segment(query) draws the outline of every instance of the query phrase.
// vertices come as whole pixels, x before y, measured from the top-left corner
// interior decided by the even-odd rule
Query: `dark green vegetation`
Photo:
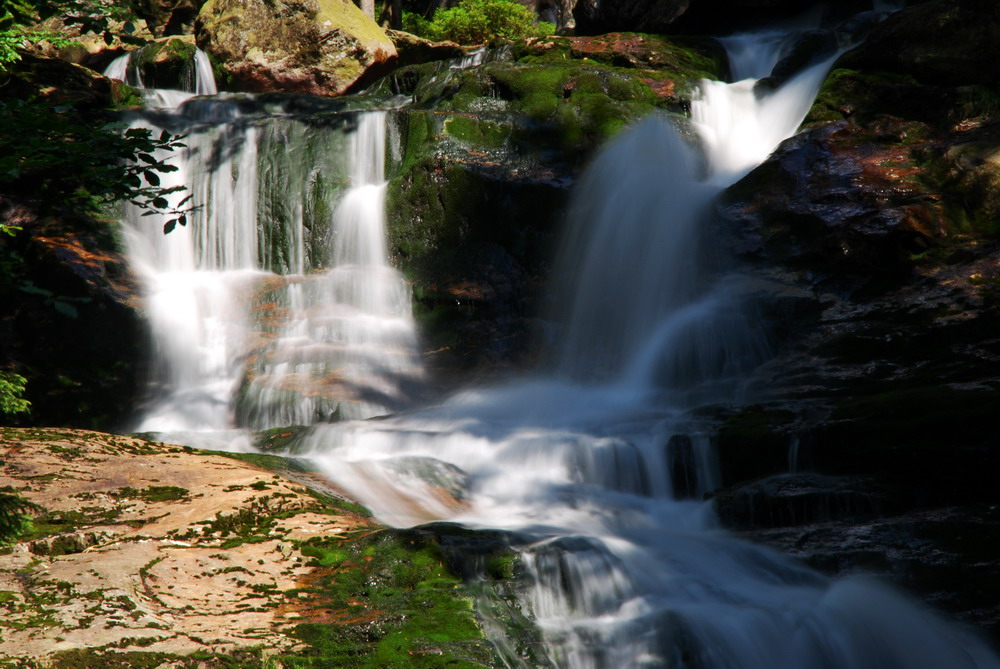
[[[461,0],[455,7],[436,9],[430,21],[419,15],[407,12],[403,14],[403,28],[408,32],[434,40],[447,40],[473,45],[518,40],[533,36],[551,35],[556,29],[551,23],[537,22],[533,11],[513,0]]]
[[[172,150],[183,145],[165,131],[155,138],[149,129],[133,128],[125,130],[117,125],[85,119],[72,106],[52,106],[19,100],[0,102],[0,123],[9,130],[0,139],[0,193],[18,193],[21,201],[35,206],[40,211],[71,211],[76,214],[99,216],[109,204],[125,201],[151,212],[159,212],[172,209],[166,197],[184,188],[180,187],[161,187],[159,175],[178,169],[153,156],[156,151]],[[164,231],[168,232],[177,224],[186,225],[186,218],[181,211],[173,210],[178,216],[167,223]]]
[[[25,390],[26,379],[19,375],[12,373],[4,372],[0,372],[0,414],[9,414],[20,413],[28,411],[31,403],[23,398],[23,394]],[[14,234],[11,230],[10,234]]]

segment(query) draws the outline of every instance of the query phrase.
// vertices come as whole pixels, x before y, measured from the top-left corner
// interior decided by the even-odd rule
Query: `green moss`
[[[303,452],[306,448],[304,437],[308,432],[308,426],[288,426],[286,427],[274,428],[257,433],[254,439],[254,445],[257,449],[271,453],[297,454]]]
[[[94,667],[102,667],[108,669],[137,669],[167,666],[183,669],[262,669],[274,666],[266,659],[267,654],[259,650],[235,651],[230,653],[220,654],[201,651],[186,655],[158,652],[114,650],[111,645],[99,648],[76,649],[54,653],[49,664],[45,664],[52,669],[90,669]]]
[[[910,76],[884,72],[861,71],[839,68],[830,72],[814,102],[804,122],[807,127],[835,121],[849,120],[861,126],[872,125],[875,120],[881,117],[891,117],[895,120],[912,121],[929,124],[940,129],[948,128],[954,121],[954,103],[953,94],[923,86]]]
[[[672,78],[683,79],[720,79],[727,70],[725,54],[713,41],[700,39],[635,33],[618,33],[613,35],[591,37],[580,42],[564,37],[554,36],[520,44],[515,47],[514,57],[517,61],[530,64],[557,64],[575,60],[629,69],[654,70]]]
[[[311,647],[301,654],[311,661],[307,664],[292,659],[290,666],[424,667],[437,666],[472,667],[497,665],[497,659],[477,623],[470,599],[462,595],[463,581],[450,573],[436,544],[404,532],[381,531],[350,542],[329,538],[313,538],[300,546],[302,553],[312,558],[312,565],[326,569],[326,574],[315,586],[299,591],[321,603],[340,608],[347,604],[343,623],[304,623],[296,627],[294,635]]]
[[[217,455],[236,459],[256,466],[267,471],[278,472],[308,472],[313,470],[307,461],[294,458],[288,458],[275,455],[252,453],[243,453],[202,451],[203,454]]]
[[[444,121],[444,130],[447,135],[472,146],[484,148],[498,148],[504,145],[512,132],[511,128],[490,120],[482,120],[469,116],[453,116]]]
[[[127,498],[138,499],[148,503],[183,500],[189,498],[189,491],[183,488],[174,486],[152,486],[142,489],[138,489],[130,487],[123,487],[112,493],[112,497],[119,499]]]

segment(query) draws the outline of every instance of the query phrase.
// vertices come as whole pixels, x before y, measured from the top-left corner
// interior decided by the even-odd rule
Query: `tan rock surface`
[[[34,521],[37,537],[27,537],[0,555],[0,659],[38,658],[69,649],[109,647],[185,655],[198,651],[225,653],[257,647],[276,653],[293,649],[297,643],[285,633],[296,617],[292,590],[312,572],[291,541],[364,529],[368,519],[323,503],[300,484],[233,458],[126,437],[76,430],[49,430],[0,428],[0,489],[12,490],[47,510]]]

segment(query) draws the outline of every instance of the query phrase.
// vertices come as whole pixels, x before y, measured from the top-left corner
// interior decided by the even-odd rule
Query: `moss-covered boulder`
[[[198,44],[215,61],[219,87],[231,90],[254,92],[282,91],[320,95],[336,95],[382,74],[396,55],[395,47],[379,26],[348,0],[280,0],[276,2],[227,0],[209,0],[201,9],[194,28]]]
[[[130,61],[130,66],[136,68],[145,87],[166,89],[195,90],[196,70],[194,59],[196,48],[193,36],[165,37],[153,41],[134,52]]]

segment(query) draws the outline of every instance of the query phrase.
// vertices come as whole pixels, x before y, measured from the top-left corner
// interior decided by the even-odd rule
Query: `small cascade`
[[[161,46],[155,43],[129,52],[115,58],[106,68],[103,74],[107,77],[120,80],[133,87],[141,90],[147,105],[154,108],[175,108],[195,95],[214,95],[218,93],[210,61],[204,52],[196,47],[190,62],[182,71],[178,81],[171,83],[176,85],[169,88],[157,87],[158,82],[145,82],[140,65],[144,55],[151,49],[157,49]]]
[[[403,407],[422,380],[408,288],[400,275],[388,266],[384,238],[384,193],[385,112],[347,113],[320,127],[283,115],[273,116],[239,100],[191,100],[176,111],[139,113],[133,125],[185,133],[186,150],[165,158],[179,169],[166,175],[170,185],[187,185],[194,209],[187,224],[164,236],[161,219],[127,211],[129,250],[134,263],[147,279],[149,315],[158,351],[150,405],[138,428],[143,431],[191,432],[270,427],[375,415]]]
[[[298,279],[288,287],[288,321],[252,364],[240,397],[240,423],[257,429],[343,418],[361,418],[397,409],[420,378],[416,333],[411,317],[409,292],[400,275],[386,264],[387,253],[384,226],[384,205],[386,184],[384,180],[385,112],[364,113],[348,142],[350,184],[333,216],[333,269],[318,277]],[[296,274],[303,274],[302,261],[296,263]]]

